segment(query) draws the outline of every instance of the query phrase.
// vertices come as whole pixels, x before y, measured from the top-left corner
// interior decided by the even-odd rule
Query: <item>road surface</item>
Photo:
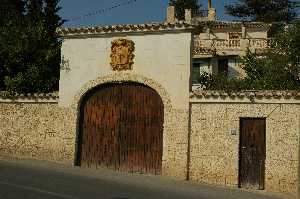
[[[76,167],[70,167],[30,160],[15,161],[11,161],[0,160],[0,199],[276,199],[283,198],[276,195],[271,195],[264,192],[248,192],[243,190],[209,186],[196,184],[191,182],[174,180],[165,177],[157,176],[121,173],[103,169],[84,169]]]

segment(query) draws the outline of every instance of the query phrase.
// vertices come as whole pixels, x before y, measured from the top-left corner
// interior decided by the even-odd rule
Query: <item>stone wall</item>
[[[300,102],[298,94],[288,93],[284,95],[267,95],[268,99],[263,96],[259,98],[256,93],[232,95],[211,93],[200,94],[195,92],[190,99],[190,110],[174,108],[166,92],[153,82],[135,77],[136,82],[140,82],[150,86],[156,90],[162,98],[164,103],[165,113],[163,143],[163,175],[176,177],[184,180],[188,172],[190,180],[203,183],[223,185],[237,187],[238,183],[239,157],[239,128],[240,118],[249,117],[261,117],[266,118],[266,165],[265,190],[273,192],[281,192],[296,195],[299,184],[300,128]],[[87,90],[93,87],[92,83],[74,99],[74,105],[68,108],[58,106],[58,99],[47,100],[38,98],[31,100],[8,100],[0,99],[0,156],[10,156],[24,158],[29,158],[52,161],[65,164],[73,165],[76,151],[76,140],[78,116],[78,108],[81,98]],[[133,76],[122,77],[133,81]],[[232,134],[230,130],[235,130],[237,134]],[[96,80],[95,85],[100,84]],[[188,124],[190,114],[190,126]]]
[[[255,102],[255,95],[251,101],[245,97],[237,97],[229,96],[221,98],[216,95],[210,96],[205,97],[192,100],[191,107],[191,149],[190,154],[191,158],[190,167],[190,179],[200,182],[238,187],[239,157],[239,144],[240,118],[250,117],[257,118],[266,118],[266,155],[265,188],[267,191],[289,193],[296,195],[299,182],[298,171],[299,162],[300,118],[300,103],[287,103],[296,100],[290,96],[290,99],[280,99],[275,100],[271,97],[263,102]],[[231,134],[231,130],[235,130],[237,134]]]
[[[64,164],[73,165],[76,155],[76,135],[77,131],[76,126],[76,115],[72,108],[59,107],[57,101],[47,101],[40,102],[28,101],[8,101],[4,102],[0,100],[0,157],[7,157],[26,158],[44,160],[56,162]],[[165,110],[164,133],[163,137],[164,141],[163,150],[162,174],[166,176],[172,176],[181,179],[185,179],[186,174],[187,142],[188,118],[188,111],[177,109],[173,109],[165,103]]]
[[[5,156],[23,158],[29,158],[52,161],[64,164],[72,165],[74,160],[75,137],[74,128],[75,130],[74,115],[70,109],[59,107],[57,100],[45,100],[41,102],[37,102],[36,100],[10,101],[3,102],[3,99],[0,103],[0,156]]]
[[[175,177],[182,180],[186,179],[187,165],[187,156],[188,134],[188,110],[176,109],[170,109],[165,115],[164,127],[163,142],[163,154],[162,171],[162,175]]]

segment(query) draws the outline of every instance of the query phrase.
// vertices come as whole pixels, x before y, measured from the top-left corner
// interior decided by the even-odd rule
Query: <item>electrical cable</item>
[[[123,6],[129,5],[136,2],[138,0],[128,0],[128,1],[116,4],[110,7],[105,8],[97,10],[93,12],[88,13],[80,16],[69,18],[66,19],[68,23],[69,22],[81,20],[85,18],[94,16],[99,15],[112,10]]]

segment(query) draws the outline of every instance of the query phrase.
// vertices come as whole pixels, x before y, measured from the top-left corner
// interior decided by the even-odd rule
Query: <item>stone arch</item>
[[[83,86],[81,88],[77,93],[75,96],[71,106],[74,109],[78,112],[81,103],[83,98],[88,91],[102,84],[118,82],[134,82],[143,84],[153,89],[159,94],[162,99],[164,106],[166,110],[170,110],[172,108],[171,105],[171,101],[169,96],[167,92],[160,84],[153,80],[149,78],[139,75],[131,73],[125,72],[117,72],[119,73],[114,73],[110,75],[104,76],[90,81]]]

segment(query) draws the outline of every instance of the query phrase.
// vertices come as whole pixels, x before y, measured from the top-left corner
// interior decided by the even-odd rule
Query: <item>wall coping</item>
[[[57,33],[61,36],[64,37],[85,36],[102,35],[114,33],[136,33],[155,32],[159,32],[185,30],[193,30],[194,26],[183,21],[178,21],[180,22],[170,23],[159,23],[137,24],[130,24],[118,25],[102,26],[86,27],[68,28],[66,27],[57,29]]]
[[[0,92],[0,103],[58,103],[58,101],[59,97],[58,92],[48,93],[36,93],[18,94],[10,94],[10,95],[6,92]]]
[[[226,21],[204,22],[199,22],[198,24],[194,24],[188,23],[184,21],[179,21],[171,23],[167,22],[162,23],[158,23],[134,24],[128,24],[114,25],[102,26],[80,27],[68,27],[58,28],[57,31],[58,34],[63,37],[86,36],[98,35],[102,35],[114,33],[132,33],[159,32],[185,30],[193,30],[200,25],[204,26],[204,27],[208,26],[214,29],[235,28],[240,28],[243,26],[247,28],[269,28],[270,24],[259,22],[230,22]]]
[[[300,91],[274,91],[270,90],[252,91],[229,92],[223,91],[213,91],[201,90],[197,89],[190,93],[190,102],[193,103],[249,103],[276,103],[283,104],[281,103],[294,104],[300,104]]]

